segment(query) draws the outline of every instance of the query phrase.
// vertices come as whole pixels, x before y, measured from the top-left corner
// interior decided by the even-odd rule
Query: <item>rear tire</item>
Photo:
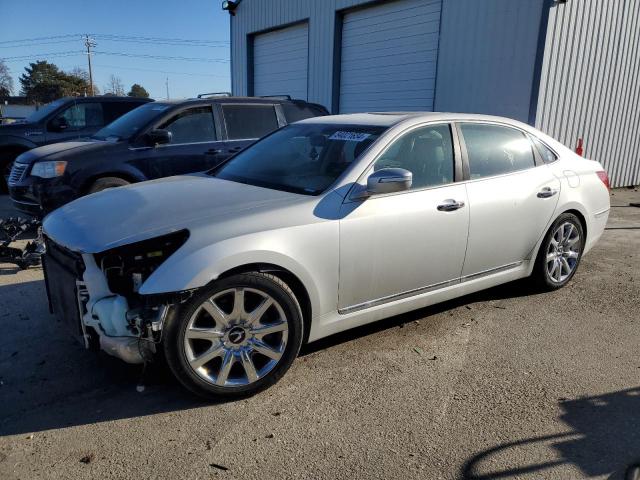
[[[303,333],[303,321],[300,307],[291,289],[277,277],[259,272],[252,272],[223,278],[206,287],[166,320],[163,330],[163,348],[169,368],[180,383],[195,394],[210,399],[230,400],[253,395],[275,384],[287,371],[298,354],[302,343]]]
[[[130,182],[119,177],[105,177],[97,180],[92,184],[87,193],[90,194],[99,192],[108,189],[128,185],[130,184]]]
[[[563,213],[557,218],[548,231],[540,247],[531,278],[536,287],[545,291],[552,291],[561,288],[569,282],[577,270],[581,259],[585,240],[583,227],[577,216],[571,213]]]

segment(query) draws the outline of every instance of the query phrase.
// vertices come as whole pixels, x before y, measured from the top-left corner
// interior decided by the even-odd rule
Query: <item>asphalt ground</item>
[[[640,314],[640,228],[640,209],[627,204],[640,201],[638,190],[614,190],[609,227],[596,247],[585,257],[573,281],[561,291],[542,294],[531,292],[524,282],[512,283],[335,336],[307,346],[283,380],[265,392],[245,400],[230,403],[206,404],[187,393],[158,367],[141,377],[141,369],[84,349],[49,316],[41,269],[19,271],[7,265],[0,266],[0,479],[178,479],[234,478],[241,479],[299,478],[304,479],[506,479],[622,479],[628,465],[640,459]],[[7,197],[0,197],[0,217],[11,213]]]

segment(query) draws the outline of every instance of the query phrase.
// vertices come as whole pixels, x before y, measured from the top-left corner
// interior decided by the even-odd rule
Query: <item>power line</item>
[[[14,40],[10,40],[0,41],[0,45],[19,42],[40,41],[57,39],[73,37],[80,37],[80,34],[67,34],[65,35],[61,35],[41,37],[36,37],[24,39]]]
[[[120,52],[94,51],[95,54],[104,55],[108,55],[128,57],[153,59],[162,60],[190,61],[200,62],[219,63],[227,63],[230,61],[227,59],[214,59],[203,57],[194,57],[172,56],[157,55],[145,54],[136,54]]]
[[[142,58],[160,60],[191,61],[195,62],[218,63],[229,63],[228,59],[197,57],[172,56],[143,54],[137,54],[121,52],[117,52],[99,51],[95,50],[91,53],[98,55],[106,55],[127,57],[136,58]],[[26,60],[36,58],[49,58],[71,56],[87,53],[84,51],[65,51],[63,52],[51,52],[8,57],[0,57],[1,59],[10,61],[21,60]]]
[[[178,38],[152,37],[108,34],[88,34],[94,38],[107,41],[152,44],[157,44],[181,46],[210,47],[222,47],[230,45],[230,41],[224,40],[188,39]],[[31,46],[73,42],[75,40],[84,38],[82,34],[68,34],[66,35],[61,35],[42,37],[37,37],[13,40],[0,41],[0,48],[7,48]]]
[[[77,42],[77,39],[69,39],[65,40],[58,40],[52,41],[34,42],[15,45],[0,45],[0,48],[20,48],[36,46],[47,45],[59,44],[66,43],[73,43]]]
[[[25,60],[37,58],[50,58],[57,57],[72,56],[81,54],[85,54],[85,52],[81,50],[79,51],[75,51],[55,52],[51,52],[35,54],[7,57],[0,57],[0,59],[5,60],[13,61],[18,60]]]
[[[101,64],[95,64],[96,67],[104,68],[129,70],[140,71],[155,73],[160,73],[174,75],[202,76],[208,77],[229,78],[229,75],[221,75],[204,73],[186,72],[167,71],[165,70],[149,69],[133,67],[128,67],[115,65]]]

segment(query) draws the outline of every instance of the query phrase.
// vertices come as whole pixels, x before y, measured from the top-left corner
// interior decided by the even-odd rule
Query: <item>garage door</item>
[[[398,0],[373,7],[346,13],[343,18],[340,84],[340,112],[345,113],[371,111],[433,110],[440,16],[441,0]]]
[[[308,50],[308,24],[305,23],[254,36],[253,52],[254,60],[254,95],[258,96],[265,95],[289,95],[294,98],[307,100]]]

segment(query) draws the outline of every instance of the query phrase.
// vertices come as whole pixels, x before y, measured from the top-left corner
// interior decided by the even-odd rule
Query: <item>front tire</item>
[[[107,189],[120,187],[121,186],[129,185],[131,183],[126,180],[119,177],[103,177],[105,178],[100,178],[94,182],[88,190],[88,194],[96,193]]]
[[[532,275],[532,280],[540,289],[548,291],[559,289],[568,283],[575,273],[579,265],[584,247],[585,240],[583,227],[577,216],[571,213],[563,213],[555,221],[547,233],[540,247]]]
[[[186,388],[199,395],[211,399],[234,399],[253,395],[275,384],[287,371],[299,352],[303,335],[303,322],[301,310],[294,294],[285,283],[273,275],[251,272],[220,279],[183,305],[177,313],[166,320],[163,336],[164,351],[168,365],[174,375]]]

